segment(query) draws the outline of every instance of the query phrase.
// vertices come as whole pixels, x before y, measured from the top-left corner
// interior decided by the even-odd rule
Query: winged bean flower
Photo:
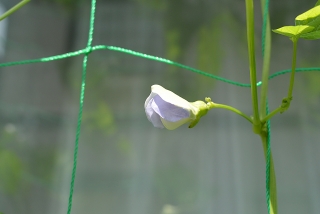
[[[155,127],[161,128],[165,128],[169,130],[173,130],[186,123],[190,123],[189,128],[194,127],[198,122],[201,116],[205,115],[209,109],[209,105],[202,101],[189,102],[172,92],[166,89],[159,85],[152,85],[151,88],[151,93],[145,102],[144,106],[147,118]]]

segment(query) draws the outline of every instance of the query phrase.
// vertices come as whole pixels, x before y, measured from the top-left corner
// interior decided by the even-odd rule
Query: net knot
[[[93,50],[93,49],[90,45],[89,47],[87,47],[83,50],[86,52],[83,52],[87,55],[89,55]]]

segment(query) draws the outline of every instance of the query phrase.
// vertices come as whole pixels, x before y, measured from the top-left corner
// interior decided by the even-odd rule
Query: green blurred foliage
[[[7,124],[2,130],[0,136],[0,190],[6,193],[10,194],[14,194],[18,190],[21,185],[22,178],[22,174],[24,167],[21,160],[16,153],[6,148],[17,141],[16,128],[11,124]]]
[[[97,134],[104,136],[111,136],[115,135],[116,131],[116,126],[112,109],[111,108],[104,98],[105,94],[104,92],[108,90],[107,86],[106,81],[108,77],[108,73],[106,68],[107,64],[97,62],[95,58],[92,58],[91,62],[92,61],[95,66],[96,67],[89,72],[91,73],[87,75],[86,86],[86,102],[87,104],[83,113],[83,121],[82,121],[85,126],[88,133]],[[81,80],[77,78],[73,78],[72,81],[73,81],[74,91],[78,91]]]
[[[199,31],[197,50],[197,68],[201,70],[211,74],[218,75],[221,67],[221,61],[224,56],[224,49],[221,43],[221,39],[223,35],[222,26],[223,28],[223,23],[227,23],[227,17],[223,12],[223,15],[219,16],[214,19],[212,19],[211,23],[202,26]],[[196,85],[200,94],[204,93],[208,90],[208,86],[214,86],[215,81],[207,77],[198,74],[196,81]]]
[[[23,166],[22,162],[16,154],[8,150],[0,150],[0,189],[5,192],[10,194],[14,194],[20,187],[22,179],[22,176]]]
[[[166,50],[166,58],[175,61],[186,64],[193,67],[192,63],[186,63],[187,58],[190,48],[196,40],[199,31],[206,22],[207,20],[205,16],[206,12],[204,1],[189,2],[182,0],[177,0],[173,1],[168,1],[164,12],[165,16],[164,22],[165,28]],[[190,88],[190,83],[189,78],[184,78],[180,83],[178,87],[175,81],[177,79],[181,79],[181,73],[176,71],[180,70],[177,67],[171,66],[166,73],[165,79],[168,80],[166,85],[179,93],[179,89],[184,92],[188,88]]]
[[[202,0],[195,3],[189,3],[183,0],[177,0],[175,1],[169,1],[165,13],[165,21],[167,48],[167,57],[172,60],[176,60],[180,61],[194,37],[205,22],[205,6]]]
[[[110,108],[106,102],[102,100],[97,100],[98,104],[97,104],[96,108],[93,109],[89,111],[85,111],[83,114],[83,123],[86,125],[87,131],[91,132],[96,131],[98,131],[107,135],[107,136],[112,135],[115,133],[116,129],[113,114]]]
[[[182,47],[180,47],[181,34],[179,31],[179,29],[171,29],[166,32],[166,39],[167,51],[166,55],[168,59],[178,60],[182,55],[183,54],[182,49]]]
[[[92,67],[87,75],[86,81],[85,104],[83,112],[82,123],[84,127],[81,131],[86,133],[86,138],[89,139],[100,139],[93,143],[89,140],[88,141],[92,146],[96,146],[102,143],[109,142],[110,148],[122,155],[129,155],[132,149],[131,142],[128,138],[125,133],[118,129],[117,120],[115,117],[115,111],[111,102],[112,100],[108,99],[108,94],[110,97],[110,88],[107,83],[110,77],[110,73],[108,71],[109,66],[108,62],[104,61],[99,57],[94,57],[94,54],[90,60],[90,65],[88,66],[94,65],[93,70]],[[74,94],[78,95],[82,76],[74,74],[80,70],[75,69],[70,72],[70,82]]]
[[[56,158],[56,150],[46,144],[41,144],[35,149],[29,146],[30,144],[18,137],[19,132],[13,124],[7,124],[2,129],[0,136],[0,191],[10,195],[21,194],[25,191],[33,191],[27,188],[31,185],[43,185],[48,188],[50,187],[50,182],[53,178],[52,175]]]

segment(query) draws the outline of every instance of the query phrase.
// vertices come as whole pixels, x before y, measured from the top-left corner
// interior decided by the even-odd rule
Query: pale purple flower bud
[[[146,114],[149,121],[156,127],[161,128],[165,128],[171,130],[175,129],[182,125],[186,123],[191,122],[190,128],[192,127],[197,123],[201,116],[205,114],[208,110],[206,103],[202,101],[198,101],[191,103],[170,91],[166,89],[159,85],[153,85],[151,88],[151,93],[146,100],[144,105]]]

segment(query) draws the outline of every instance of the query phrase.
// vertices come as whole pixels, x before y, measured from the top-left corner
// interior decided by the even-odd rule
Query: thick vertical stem
[[[259,133],[261,129],[259,114],[258,99],[257,95],[256,76],[255,52],[254,41],[254,19],[253,4],[253,0],[246,0],[246,9],[247,31],[248,52],[249,56],[250,72],[251,94],[252,98],[253,114],[253,128],[255,133]]]
[[[270,205],[270,214],[277,214],[277,195],[276,182],[276,178],[274,166],[273,159],[271,151],[270,152],[270,168],[269,175],[267,175],[269,178],[269,189],[270,199],[269,197]],[[262,142],[262,144],[266,161],[267,161],[267,159],[268,153],[267,155],[268,150],[267,139],[267,133],[264,132],[260,134],[260,135]]]
[[[262,8],[263,18],[266,19],[264,24],[265,24],[264,30],[265,30],[263,34],[264,38],[262,38],[263,45],[262,49],[263,49],[263,60],[262,81],[261,90],[260,103],[260,116],[261,120],[266,117],[266,108],[268,89],[268,85],[269,71],[270,65],[271,45],[271,36],[270,21],[268,11],[266,7],[265,9],[265,1],[267,0],[261,0]]]

